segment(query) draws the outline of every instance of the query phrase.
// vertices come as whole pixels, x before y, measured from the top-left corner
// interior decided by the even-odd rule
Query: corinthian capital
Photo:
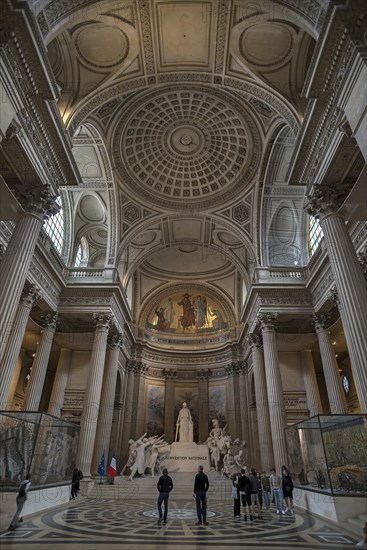
[[[261,334],[257,334],[253,333],[246,338],[251,350],[256,350],[261,348],[262,346],[262,339]]]
[[[56,202],[57,197],[51,194],[49,187],[47,187],[39,183],[38,185],[33,185],[29,187],[19,184],[12,188],[12,190],[16,196],[17,199],[26,212],[35,214],[46,219],[60,211],[60,207]]]
[[[108,340],[108,344],[110,348],[115,349],[119,349],[122,347],[123,343],[123,335],[120,333],[119,333],[111,336]]]
[[[321,217],[326,214],[337,212],[349,192],[349,187],[345,184],[338,184],[325,182],[321,184],[314,184],[312,192],[307,197],[308,201],[305,207],[305,209],[309,215],[316,217]]]
[[[263,312],[265,313],[260,313],[257,315],[257,319],[260,326],[262,330],[268,328],[274,329],[275,321],[276,323],[277,314],[275,314],[271,312]]]
[[[32,284],[28,285],[23,289],[20,301],[21,304],[30,308],[32,308],[35,302],[37,302],[41,297],[41,290],[34,285]]]
[[[93,316],[94,322],[97,329],[109,329],[114,319],[113,314],[109,313],[94,313]]]
[[[50,312],[42,316],[42,323],[44,328],[46,329],[50,328],[51,329],[56,330],[57,325],[58,321],[58,314],[54,312]]]
[[[317,332],[319,332],[327,329],[329,325],[330,321],[330,317],[327,314],[323,313],[315,313],[313,316],[313,320],[316,331]]]

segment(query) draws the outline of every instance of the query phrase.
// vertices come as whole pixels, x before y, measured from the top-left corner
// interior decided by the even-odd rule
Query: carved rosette
[[[42,325],[45,329],[56,330],[56,329],[58,322],[58,313],[56,312],[50,312],[42,316]]]
[[[342,184],[338,184],[325,182],[321,184],[314,184],[312,192],[307,197],[308,201],[305,207],[306,212],[310,215],[322,219],[325,215],[337,212],[349,192],[349,186]]]
[[[32,308],[35,302],[37,302],[41,297],[41,292],[39,288],[32,284],[33,285],[28,285],[23,289],[20,301],[20,305],[21,304],[30,308]]]
[[[50,188],[40,184],[26,188],[21,185],[17,185],[11,189],[16,196],[17,199],[26,212],[29,213],[35,214],[45,219],[59,212],[60,207],[56,202],[57,197],[51,194]]]
[[[266,312],[264,313],[259,313],[257,316],[257,320],[262,330],[269,329],[275,330],[274,329],[275,325],[277,316],[278,315],[270,312]]]
[[[261,334],[257,334],[253,333],[247,337],[247,340],[248,344],[252,351],[255,350],[261,349],[263,345],[262,338]]]
[[[96,313],[92,315],[94,316],[93,317],[96,329],[100,329],[109,330],[110,327],[114,319],[114,318],[113,314],[109,313]]]
[[[330,318],[327,314],[323,313],[315,313],[313,316],[313,320],[316,331],[316,332],[320,332],[326,330],[328,327],[330,322]]]

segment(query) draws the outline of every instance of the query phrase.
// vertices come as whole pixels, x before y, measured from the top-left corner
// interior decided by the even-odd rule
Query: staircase
[[[122,500],[126,499],[133,500],[156,501],[158,495],[157,484],[159,476],[152,477],[148,476],[135,478],[131,481],[125,476],[116,476],[114,484],[110,485],[104,482],[101,486],[96,479],[94,484],[88,492],[88,499]],[[210,485],[208,495],[211,501],[227,503],[232,502],[231,491],[232,484],[230,480],[211,471],[208,475]],[[192,500],[195,474],[187,473],[172,473],[172,478],[174,486],[171,497],[176,500]]]

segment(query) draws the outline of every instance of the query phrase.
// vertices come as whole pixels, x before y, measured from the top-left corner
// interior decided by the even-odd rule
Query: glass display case
[[[32,476],[32,488],[63,484],[70,481],[75,463],[80,427],[76,424],[44,413],[0,411],[0,489],[7,490],[18,487],[21,481],[30,472]]]
[[[286,428],[286,440],[290,471],[295,485],[337,495],[367,496],[367,415],[359,415],[321,415],[315,416]]]

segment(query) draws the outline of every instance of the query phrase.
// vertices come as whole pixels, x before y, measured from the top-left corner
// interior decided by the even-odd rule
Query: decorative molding
[[[315,313],[313,316],[313,322],[317,333],[323,331],[327,330],[330,324],[330,316],[325,313]]]
[[[324,182],[323,183],[314,185],[311,193],[307,195],[308,202],[305,207],[306,212],[310,215],[320,218],[321,224],[324,215],[337,212],[350,190],[350,184],[339,184]]]

